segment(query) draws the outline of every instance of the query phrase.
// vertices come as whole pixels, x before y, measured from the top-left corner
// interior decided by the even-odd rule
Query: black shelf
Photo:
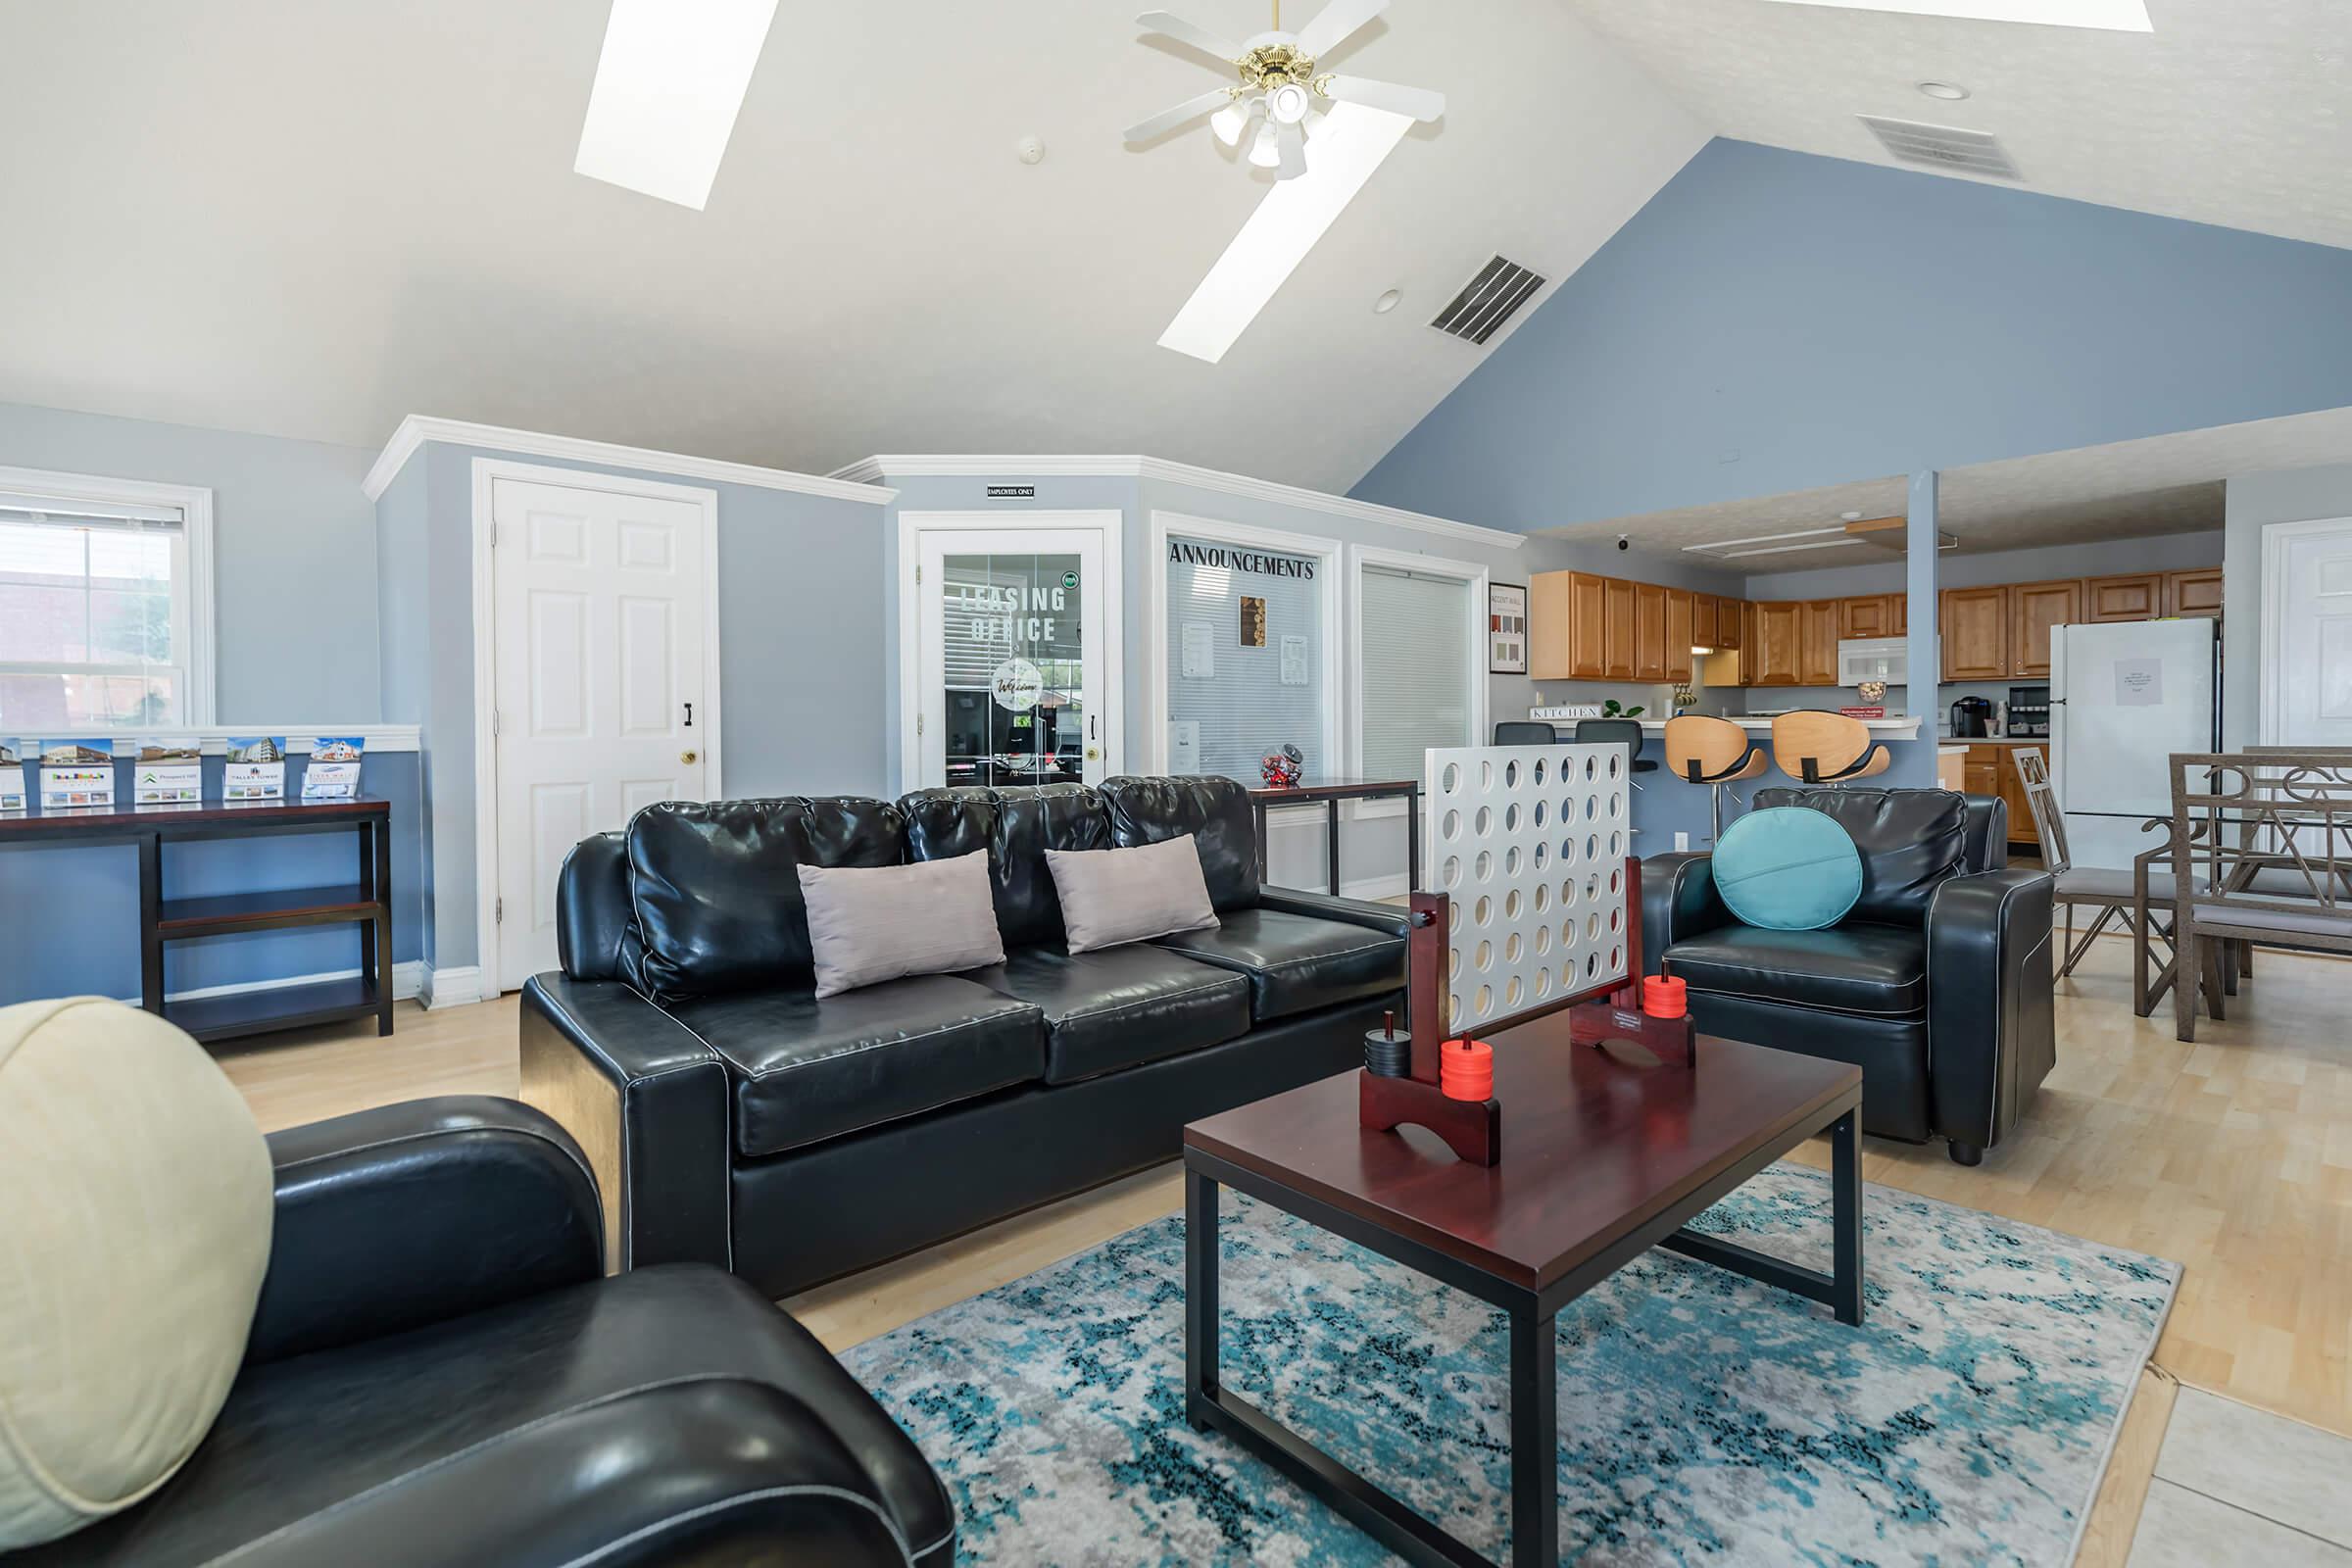
[[[167,940],[229,933],[361,921],[383,917],[389,912],[358,883],[329,887],[281,890],[258,893],[164,900],[159,906],[158,931]]]
[[[336,980],[166,1002],[162,1015],[200,1041],[221,1040],[377,1014],[382,1002],[376,983],[360,976]]]

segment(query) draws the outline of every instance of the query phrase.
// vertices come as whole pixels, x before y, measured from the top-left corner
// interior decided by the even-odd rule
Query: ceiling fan
[[[1352,75],[1315,73],[1317,60],[1366,25],[1388,7],[1389,0],[1333,0],[1298,34],[1281,30],[1281,0],[1273,0],[1273,29],[1236,43],[1164,11],[1139,15],[1138,25],[1229,63],[1240,73],[1239,84],[1208,91],[1129,127],[1124,136],[1130,146],[1143,143],[1207,114],[1214,133],[1229,147],[1248,143],[1249,162],[1288,180],[1307,172],[1306,144],[1325,113],[1318,100],[1352,103],[1429,122],[1445,113],[1444,94]]]

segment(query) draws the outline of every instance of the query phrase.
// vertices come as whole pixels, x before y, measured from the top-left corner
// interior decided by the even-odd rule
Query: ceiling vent
[[[2022,179],[2022,173],[1993,135],[1984,132],[1867,115],[1857,116],[1878,137],[1894,159],[1907,163],[2012,179]]]
[[[1450,303],[1430,323],[1439,330],[1482,346],[1547,281],[1544,277],[1499,256],[1494,257]]]

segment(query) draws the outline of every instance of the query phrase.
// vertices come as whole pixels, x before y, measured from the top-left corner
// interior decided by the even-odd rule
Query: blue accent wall
[[[2352,252],[1986,185],[1718,139],[1704,149],[1357,484],[1356,497],[1522,531],[2352,405]]]

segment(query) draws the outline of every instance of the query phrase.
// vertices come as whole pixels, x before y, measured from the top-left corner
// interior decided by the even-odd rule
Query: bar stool
[[[1662,740],[1668,768],[1691,783],[1710,786],[1710,843],[1721,837],[1721,804],[1726,783],[1755,778],[1765,772],[1771,760],[1742,727],[1718,717],[1687,713],[1668,719]]]
[[[1773,759],[1782,773],[1808,785],[1846,784],[1884,772],[1890,763],[1890,755],[1883,744],[1873,742],[1863,721],[1829,710],[1797,710],[1775,716],[1772,726]]]
[[[1504,720],[1495,722],[1494,729],[1494,744],[1497,746],[1512,746],[1527,745],[1547,746],[1557,743],[1555,728],[1549,722],[1525,720]]]

